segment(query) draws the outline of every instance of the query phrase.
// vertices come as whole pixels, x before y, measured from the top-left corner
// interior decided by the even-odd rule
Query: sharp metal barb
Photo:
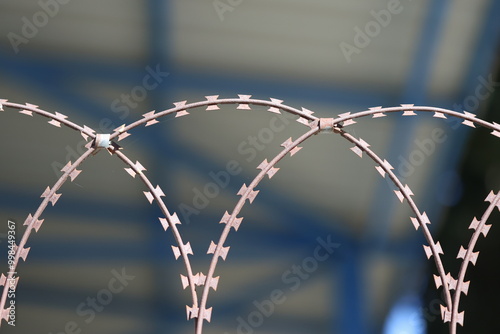
[[[498,130],[494,130],[490,133],[493,135],[497,137],[500,137],[500,131]],[[493,122],[493,125],[496,127],[500,128],[500,124],[499,124],[495,122]]]
[[[23,259],[25,262],[27,257],[27,256],[30,250],[30,247],[26,248],[22,248],[20,251],[20,253],[19,257]]]
[[[362,154],[364,150],[365,149],[370,146],[369,144],[364,141],[364,140],[360,138],[359,140],[359,144],[351,148],[352,151],[361,158],[362,158]]]
[[[129,135],[130,137],[130,133],[126,132],[122,132],[124,133],[120,133],[120,135],[118,137],[118,141],[120,141],[128,137]]]
[[[237,109],[244,110],[251,110],[251,108],[249,104],[247,103],[240,103],[237,107]],[[251,96],[252,95],[238,95],[239,97],[242,101],[246,101],[250,100]]]
[[[472,229],[477,230],[485,236],[483,237],[486,237],[491,227],[491,225],[487,225],[485,224],[480,227],[480,222],[475,216],[469,227],[469,229]],[[479,227],[479,231],[478,229]]]
[[[27,115],[33,117],[33,112],[31,110],[27,110],[23,109],[24,110],[20,110],[19,113],[22,114]]]
[[[184,101],[176,102],[173,103],[176,109],[177,108],[184,108],[186,106],[187,102],[185,99]]]
[[[348,119],[344,121],[342,125],[344,127],[357,123],[357,122],[352,119]],[[351,112],[347,112],[338,115],[339,118],[349,117],[351,114]]]
[[[433,249],[434,249],[436,254],[444,254],[440,244],[439,242],[438,242],[433,245],[432,244],[429,246],[425,245],[423,246],[424,248],[425,253],[428,259],[430,259],[434,253],[433,254]]]
[[[479,255],[479,251],[475,252],[472,252],[470,257],[469,260],[473,265],[475,265],[478,257]],[[460,248],[457,258],[465,259],[465,258],[467,251],[463,246],[460,246]]]
[[[189,285],[189,281],[188,277],[185,276],[181,274],[180,275],[183,288],[184,289],[186,289]]]
[[[173,215],[168,218],[168,219],[163,217],[159,217],[159,220],[161,224],[165,231],[167,230],[170,225],[169,222],[169,220],[172,225],[180,225],[181,223],[177,215],[177,213],[174,213]]]
[[[297,119],[297,122],[303,124],[307,126],[309,126],[310,121],[308,119],[301,117]]]
[[[467,126],[475,128],[474,122],[469,120],[465,120],[461,123]],[[470,117],[475,118],[476,116],[475,114],[464,111],[464,115]]]
[[[195,285],[199,286],[203,286],[205,284],[207,276],[200,272],[195,275],[194,274],[194,279]]]
[[[199,313],[200,309],[197,307],[191,307],[187,306],[187,314],[188,320],[192,319],[197,318],[199,317]],[[204,309],[203,314],[203,319],[209,322],[211,321],[212,307],[211,307],[207,309]]]
[[[461,287],[460,292],[464,293],[466,296],[468,293],[469,288],[470,284],[470,281],[466,281],[468,282],[463,282],[462,286]]]
[[[160,122],[158,120],[154,118],[155,116],[155,110],[153,110],[151,111],[143,114],[142,117],[147,120],[146,124],[144,125],[147,127],[155,124]]]
[[[276,174],[279,169],[280,168],[274,167],[270,167],[266,174],[267,174],[269,179],[270,179]],[[269,165],[269,163],[266,158],[257,168],[258,169],[262,170],[266,169]]]
[[[210,281],[210,286],[215,292],[217,289],[220,277],[218,276],[213,278]]]
[[[28,226],[33,222],[33,230],[34,228],[37,233],[42,224],[44,220],[45,219],[38,220],[37,218],[34,222],[33,221],[34,219],[30,212],[23,225],[26,226]]]
[[[47,187],[43,194],[42,193],[41,198],[49,198],[49,200],[52,204],[52,206],[54,206],[58,200],[61,195],[51,191],[50,187]]]
[[[205,96],[208,102],[212,103],[216,103],[213,101],[216,101],[219,97],[219,95],[214,95],[212,96]],[[220,109],[218,105],[216,104],[211,104],[206,107],[206,111],[218,110]]]
[[[145,191],[143,192],[150,204],[152,204],[152,203],[154,199],[154,195],[149,191]]]
[[[420,226],[419,220],[415,217],[410,217],[411,221],[414,226],[417,231]],[[421,218],[422,216],[422,224],[427,225],[431,224],[430,223],[430,221],[425,212],[423,212]]]
[[[185,110],[180,110],[182,111],[177,112],[175,117],[177,118],[180,117],[185,116],[189,114],[190,113]]]
[[[3,309],[2,309],[0,317],[0,320],[5,320],[7,322],[8,320],[11,307]]]
[[[433,116],[434,117],[436,118],[447,119],[447,118],[443,113],[439,112],[435,112]]]
[[[309,116],[311,116],[314,112],[310,110],[303,107],[301,107],[301,111],[305,114]]]
[[[416,116],[417,114],[412,109],[414,106],[414,104],[401,104],[401,108],[402,107],[408,110],[404,110],[403,112],[403,116]]]
[[[451,321],[451,311],[446,307],[442,305],[440,305],[441,314],[442,320],[446,323]]]
[[[243,219],[243,217],[237,218],[235,217],[230,224],[231,227],[234,228],[235,231],[238,231],[239,228]],[[219,223],[222,224],[227,224],[230,222],[230,218],[231,216],[226,210],[225,213],[223,217]]]
[[[375,112],[372,116],[372,118],[377,118],[386,117],[387,115],[385,113],[381,112]],[[368,109],[373,112],[374,111],[380,111],[382,108],[382,106],[378,106],[376,107],[372,107]]]
[[[212,308],[212,307],[209,308],[204,310],[203,315],[204,320],[208,321],[206,322],[211,322]]]
[[[126,125],[127,124],[123,124],[113,130],[114,131],[121,133],[123,132]]]
[[[193,255],[193,252],[191,246],[189,242],[188,242],[184,245],[182,245],[182,247],[185,253],[188,254]],[[181,256],[181,252],[180,247],[174,246],[172,245],[171,247],[173,251],[175,258],[176,259],[177,259]]]
[[[243,184],[243,185],[240,189],[237,194],[238,195],[244,196],[250,203],[252,203],[259,192],[257,189],[257,191],[253,190],[252,189],[247,187],[246,184]]]
[[[281,114],[280,108],[275,106],[270,106],[272,107],[269,107],[268,111],[273,113],[280,114]],[[275,105],[280,105],[283,101],[284,100],[280,100],[272,98],[271,99],[271,103]]]
[[[219,257],[220,257],[224,260],[225,260],[229,251],[230,247],[231,246],[226,246],[228,247],[221,247],[220,250]],[[207,252],[207,254],[215,254],[217,246],[212,240],[211,243]]]
[[[199,309],[199,308],[194,306],[190,307],[191,306],[186,306],[187,318],[187,320],[190,320],[198,317]]]

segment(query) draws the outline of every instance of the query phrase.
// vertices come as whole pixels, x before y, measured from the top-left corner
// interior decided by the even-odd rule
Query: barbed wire
[[[80,133],[87,143],[85,152],[79,156],[75,162],[70,161],[61,169],[63,173],[52,187],[47,187],[41,196],[43,200],[33,215],[29,214],[24,223],[26,227],[21,240],[16,246],[13,264],[6,276],[2,273],[0,280],[3,290],[0,302],[0,318],[7,321],[10,309],[5,307],[9,289],[17,289],[19,276],[15,278],[15,285],[6,284],[14,277],[20,258],[26,261],[30,248],[25,247],[33,230],[37,233],[45,219],[39,219],[50,202],[54,207],[62,193],[57,193],[69,178],[72,182],[80,174],[82,161],[102,150],[106,150],[120,159],[127,166],[123,169],[134,179],[137,175],[147,189],[144,194],[149,203],[158,205],[163,215],[159,220],[164,230],[170,228],[176,244],[171,246],[175,259],[182,258],[186,271],[186,275],[180,275],[183,290],[189,287],[193,304],[186,306],[187,320],[195,320],[195,334],[202,334],[204,321],[211,322],[212,307],[207,308],[210,289],[216,291],[220,277],[214,276],[220,257],[225,261],[231,247],[224,245],[232,229],[237,232],[244,218],[238,216],[245,205],[253,202],[260,191],[255,189],[266,176],[270,179],[279,171],[277,164],[288,155],[293,156],[301,149],[300,144],[319,133],[334,133],[356,146],[350,148],[357,156],[362,157],[364,152],[375,164],[375,168],[383,178],[388,177],[395,187],[394,193],[401,202],[406,200],[415,217],[409,217],[416,230],[420,228],[428,244],[423,246],[427,259],[433,257],[438,273],[433,277],[437,289],[442,288],[445,296],[444,303],[441,307],[442,322],[449,323],[450,334],[456,334],[457,324],[463,325],[464,311],[459,312],[459,306],[461,293],[467,294],[470,282],[464,281],[469,262],[476,264],[479,253],[473,250],[481,234],[485,237],[492,225],[485,224],[496,206],[500,211],[500,191],[496,195],[493,191],[485,198],[490,204],[479,221],[474,217],[469,228],[474,230],[467,248],[460,246],[457,258],[463,259],[457,278],[446,272],[440,256],[444,253],[440,243],[435,241],[428,227],[431,223],[425,211],[421,211],[412,198],[413,193],[409,186],[402,183],[393,171],[394,167],[371,150],[368,142],[347,132],[345,128],[357,123],[355,119],[363,117],[381,118],[390,113],[402,113],[402,116],[416,116],[418,112],[433,113],[433,118],[446,119],[450,116],[462,119],[462,124],[474,128],[478,125],[490,129],[493,136],[500,137],[500,124],[479,119],[475,114],[464,111],[463,113],[441,108],[403,104],[398,107],[372,107],[367,110],[353,113],[349,112],[341,114],[336,118],[320,118],[313,116],[313,112],[304,108],[300,110],[286,105],[280,100],[272,98],[268,100],[252,99],[250,95],[240,95],[236,98],[221,99],[218,95],[206,96],[206,100],[192,103],[184,101],[174,103],[174,107],[160,112],[151,111],[142,115],[143,118],[128,125],[123,124],[108,134],[102,134],[85,125],[81,126],[68,120],[67,116],[58,112],[52,113],[39,109],[37,105],[12,103],[0,98],[0,111],[4,111],[4,107],[16,110],[20,113],[31,117],[35,114],[51,119],[47,123],[57,127],[65,126]],[[189,110],[204,107],[206,111],[218,110],[222,104],[238,105],[236,109],[252,110],[252,105],[265,106],[269,112],[279,114],[286,112],[299,117],[296,121],[307,127],[307,131],[293,141],[291,137],[281,144],[282,150],[269,160],[265,159],[256,167],[260,171],[248,185],[244,183],[237,193],[241,197],[231,211],[225,211],[219,223],[226,224],[217,242],[211,241],[206,254],[214,254],[206,274],[200,272],[194,273],[188,255],[194,255],[191,244],[183,240],[177,225],[181,225],[181,221],[176,213],[170,213],[162,198],[166,195],[158,184],[156,188],[145,174],[146,168],[138,160],[134,164],[117,143],[130,136],[133,129],[142,125],[149,126],[159,123],[158,119],[174,113],[176,118],[189,115]],[[201,287],[201,299],[196,288]]]

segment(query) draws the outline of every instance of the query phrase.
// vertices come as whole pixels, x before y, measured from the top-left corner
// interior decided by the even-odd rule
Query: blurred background
[[[0,1],[0,98],[19,103],[32,103],[47,111],[64,113],[72,121],[106,133],[124,123],[129,124],[151,110],[163,111],[179,101],[203,101],[208,94],[231,98],[243,93],[260,99],[279,98],[292,107],[312,109],[317,117],[332,117],[377,106],[426,105],[470,112],[500,124],[498,88],[499,72],[500,2],[495,0],[353,1],[300,0],[120,1],[44,0],[34,1]],[[301,151],[277,164],[281,171],[256,187],[261,191],[253,203],[244,207],[242,227],[225,242],[231,249],[226,261],[221,261],[215,273],[221,277],[217,291],[210,294],[207,305],[213,307],[212,322],[205,325],[205,333],[378,333],[391,334],[446,333],[439,314],[440,295],[433,282],[434,264],[427,261],[422,248],[424,237],[412,227],[409,208],[394,196],[393,187],[377,173],[371,160],[357,157],[343,139],[334,135],[318,135],[305,142]],[[179,274],[186,274],[183,264],[172,257],[173,236],[157,222],[162,213],[143,196],[144,186],[124,172],[124,163],[103,151],[85,161],[79,178],[63,186],[58,204],[43,212],[44,224],[27,242],[31,249],[26,263],[20,263],[15,327],[2,324],[1,333],[190,333],[194,324],[186,321],[185,306],[192,304],[188,291],[182,290]],[[217,242],[223,226],[218,224],[225,210],[231,211],[239,198],[235,193],[257,175],[257,165],[279,153],[281,143],[308,130],[293,117],[275,115],[262,106],[243,111],[227,105],[216,111],[195,110],[183,118],[165,117],[152,127],[135,129],[120,144],[131,161],[140,161],[147,169],[147,176],[165,192],[165,204],[181,219],[180,233],[193,247],[193,271],[206,273],[211,257],[205,253],[212,239]],[[464,127],[459,121],[434,119],[430,113],[408,118],[393,114],[381,119],[360,119],[345,130],[371,144],[371,148],[395,167],[395,173],[412,188],[417,205],[432,221],[431,228],[444,248],[443,263],[455,277],[460,263],[454,257],[460,246],[469,243],[471,218],[483,215],[487,193],[500,189],[498,142],[487,130]],[[0,271],[7,272],[7,219],[16,222],[19,239],[27,216],[36,210],[45,187],[54,185],[67,161],[75,161],[83,151],[81,135],[69,129],[52,127],[39,115],[32,118],[7,107],[0,115],[0,234]],[[466,333],[498,332],[496,295],[499,229],[494,225],[487,239],[479,241],[480,258],[466,276],[472,280],[469,295],[463,298]],[[322,261],[313,261],[316,248],[326,242],[336,244],[335,251]],[[121,292],[109,294],[109,283],[120,273],[127,273]],[[214,175],[224,175],[235,164],[239,167],[226,182],[215,183]],[[282,296],[269,304],[277,290]]]

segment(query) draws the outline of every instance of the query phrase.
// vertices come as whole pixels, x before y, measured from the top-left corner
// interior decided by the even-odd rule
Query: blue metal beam
[[[97,61],[90,58],[73,58],[62,57],[55,55],[49,58],[44,58],[37,55],[25,54],[14,55],[0,50],[0,69],[26,77],[34,76],[42,72],[48,75],[52,80],[52,76],[71,78],[77,78],[82,81],[84,78],[97,79],[101,82],[107,82],[115,84],[121,84],[129,82],[140,82],[144,74],[144,69],[139,66],[131,64],[103,61]],[[46,83],[51,84],[50,79]]]
[[[172,67],[169,61],[169,55],[167,51],[166,45],[170,39],[170,32],[167,27],[171,13],[170,9],[171,1],[153,0],[149,0],[147,7],[148,11],[149,35],[149,64],[161,64],[160,68],[165,68],[169,69]],[[166,285],[161,284],[169,279],[162,268],[155,265],[154,269],[155,284],[160,287],[160,293],[156,294],[151,303],[151,316],[153,332],[159,333],[165,331],[163,327],[162,318],[164,312],[161,307],[168,292]],[[166,85],[159,89],[154,90],[149,94],[148,99],[152,106],[161,106],[163,102],[170,94],[170,81],[167,80]],[[165,156],[159,155],[152,150],[150,156],[154,165],[168,166],[165,157],[172,155],[173,140],[166,140],[163,144],[166,148]],[[150,256],[154,256],[160,251],[164,244],[164,238],[152,228],[150,230],[151,245],[150,250]],[[162,178],[166,178],[168,183],[174,184],[173,173],[160,173],[159,169],[155,169],[151,171],[151,178],[158,180]],[[150,215],[152,219],[155,217]]]
[[[445,20],[450,0],[434,0],[429,3],[414,57],[405,89],[402,95],[400,103],[409,103],[419,105],[425,105],[427,100],[427,90],[433,62],[444,27]],[[396,209],[396,202],[394,194],[387,186],[387,182],[384,178],[378,182],[369,215],[368,228],[364,236],[365,240],[373,238],[380,248],[387,248],[391,225]],[[418,126],[418,121],[399,118],[396,123],[388,153],[388,161],[395,165],[400,152],[410,152],[415,132]],[[359,298],[358,303],[365,304],[363,300]],[[364,319],[358,318],[354,322],[360,322]],[[359,282],[364,287],[367,282]]]
[[[422,31],[418,45],[416,49],[417,51],[408,78],[406,89],[401,99],[401,103],[411,103],[421,105],[426,103],[426,93],[430,72],[432,65],[432,60],[436,53],[439,39],[443,28],[446,15],[446,10],[449,4],[449,0],[435,0],[430,2],[427,11],[426,19],[422,24]],[[370,212],[367,232],[364,238],[370,238],[375,237],[380,243],[380,247],[385,247],[389,233],[391,220],[394,215],[396,202],[395,197],[392,191],[388,189],[386,180],[380,180],[375,190],[376,196],[373,196],[374,200]],[[394,164],[397,160],[398,156],[401,152],[409,152],[418,123],[413,119],[409,120],[404,118],[399,118],[396,123],[390,142],[388,161]]]
[[[332,324],[340,326],[340,331],[333,327],[331,332],[338,332],[347,334],[372,333],[369,326],[365,300],[366,293],[365,289],[366,285],[364,281],[365,275],[363,271],[364,266],[362,253],[356,242],[344,245],[339,249],[341,256],[341,273],[333,273],[341,278],[338,288],[333,297],[341,306],[341,314],[332,314]]]
[[[476,94],[476,88],[482,84],[479,78],[487,80],[489,75],[496,75],[490,71],[494,64],[495,57],[498,53],[500,45],[500,1],[491,0],[488,8],[485,12],[485,17],[482,21],[483,25],[479,31],[476,45],[468,64],[467,68],[467,72],[461,88],[454,101],[450,101],[444,105],[446,108],[457,109],[454,106],[463,104],[466,98],[477,98],[482,107],[489,100],[481,100]],[[448,138],[442,148],[443,154],[438,157],[435,165],[434,172],[427,183],[430,185],[436,185],[443,176],[443,172],[449,171],[454,172],[458,167],[459,161],[463,154],[468,135],[472,129],[464,125],[455,129],[451,129],[447,132]],[[436,195],[436,191],[425,197],[427,200],[424,204],[432,209],[428,211],[434,216],[438,216],[438,212],[442,209],[443,205],[429,205],[437,202]],[[443,128],[449,128],[452,124],[444,123]],[[465,110],[469,112],[476,113],[480,110]],[[463,112],[463,110],[454,110],[458,112]],[[480,90],[484,93],[485,87]],[[482,131],[478,129],[474,131]]]

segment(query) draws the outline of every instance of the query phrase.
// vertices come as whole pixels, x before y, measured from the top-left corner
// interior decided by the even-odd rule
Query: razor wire
[[[206,100],[192,103],[184,101],[174,103],[174,107],[159,112],[153,111],[143,114],[141,119],[129,124],[123,124],[107,134],[97,133],[94,129],[71,122],[67,116],[58,112],[52,113],[40,109],[34,104],[16,104],[0,98],[0,111],[4,111],[4,107],[15,110],[27,116],[39,115],[49,119],[48,123],[56,127],[65,126],[80,133],[87,143],[85,152],[74,162],[70,161],[61,169],[63,173],[52,187],[47,187],[41,196],[42,202],[33,214],[29,213],[24,223],[26,227],[21,240],[15,247],[14,262],[6,276],[2,273],[0,280],[3,290],[0,301],[0,320],[8,321],[10,307],[6,307],[9,289],[17,289],[19,277],[13,278],[20,259],[25,262],[31,247],[25,247],[33,230],[37,233],[44,221],[41,217],[49,203],[54,206],[62,194],[57,193],[69,178],[72,183],[81,171],[83,161],[103,149],[121,160],[127,166],[123,169],[133,178],[138,177],[147,189],[143,193],[150,204],[155,203],[159,208],[163,216],[158,218],[164,230],[170,228],[176,244],[171,246],[175,259],[182,258],[187,273],[180,275],[183,290],[189,287],[191,293],[192,305],[186,305],[187,320],[195,321],[195,334],[202,334],[205,321],[211,322],[212,308],[207,306],[210,289],[216,291],[220,278],[214,274],[220,258],[225,261],[230,249],[225,243],[232,229],[237,232],[244,218],[239,215],[244,206],[253,202],[260,191],[255,189],[266,176],[270,179],[281,169],[275,166],[287,156],[292,157],[301,149],[299,145],[318,133],[330,133],[338,135],[355,146],[350,149],[361,158],[364,152],[375,164],[375,168],[382,178],[388,177],[395,187],[394,193],[401,202],[406,200],[414,216],[409,218],[416,231],[420,228],[428,245],[422,245],[427,259],[433,258],[439,275],[432,275],[437,289],[443,288],[445,305],[440,305],[442,322],[449,323],[450,334],[456,334],[458,324],[463,326],[464,311],[459,311],[461,293],[467,295],[470,283],[464,279],[469,263],[475,264],[480,253],[474,249],[481,234],[486,237],[491,227],[487,222],[495,207],[500,210],[500,192],[490,192],[484,200],[490,204],[480,219],[474,217],[469,227],[474,230],[466,249],[461,245],[457,256],[462,262],[457,277],[446,271],[440,257],[444,254],[439,241],[435,241],[428,227],[431,223],[425,211],[421,211],[412,198],[414,194],[407,184],[403,184],[393,171],[393,166],[370,149],[369,143],[346,132],[345,128],[356,123],[356,119],[364,117],[381,118],[390,113],[399,113],[403,116],[417,116],[417,112],[433,113],[433,117],[446,120],[449,116],[461,119],[463,125],[475,128],[477,124],[490,130],[492,135],[500,138],[500,125],[479,118],[474,114],[466,111],[462,113],[446,109],[408,104],[386,108],[379,106],[355,113],[344,113],[335,118],[320,118],[313,116],[313,112],[305,108],[298,109],[285,105],[282,100],[272,98],[268,100],[253,99],[250,95],[240,95],[236,98],[221,98],[217,95],[205,96]],[[161,187],[155,186],[145,174],[146,167],[138,161],[134,162],[123,152],[119,142],[132,135],[131,130],[143,125],[147,127],[159,123],[158,119],[174,113],[176,118],[189,115],[191,110],[204,107],[207,112],[217,110],[224,104],[237,105],[236,109],[251,110],[253,105],[268,107],[267,112],[279,114],[285,112],[298,116],[297,121],[306,127],[307,131],[296,139],[289,138],[281,144],[282,150],[269,160],[265,159],[256,167],[260,171],[248,185],[244,183],[236,194],[241,197],[231,211],[226,211],[218,223],[226,224],[217,242],[211,241],[206,254],[214,254],[206,273],[193,271],[188,255],[194,255],[190,242],[184,241],[177,225],[183,225],[176,212],[171,213],[162,199],[165,195]]]

